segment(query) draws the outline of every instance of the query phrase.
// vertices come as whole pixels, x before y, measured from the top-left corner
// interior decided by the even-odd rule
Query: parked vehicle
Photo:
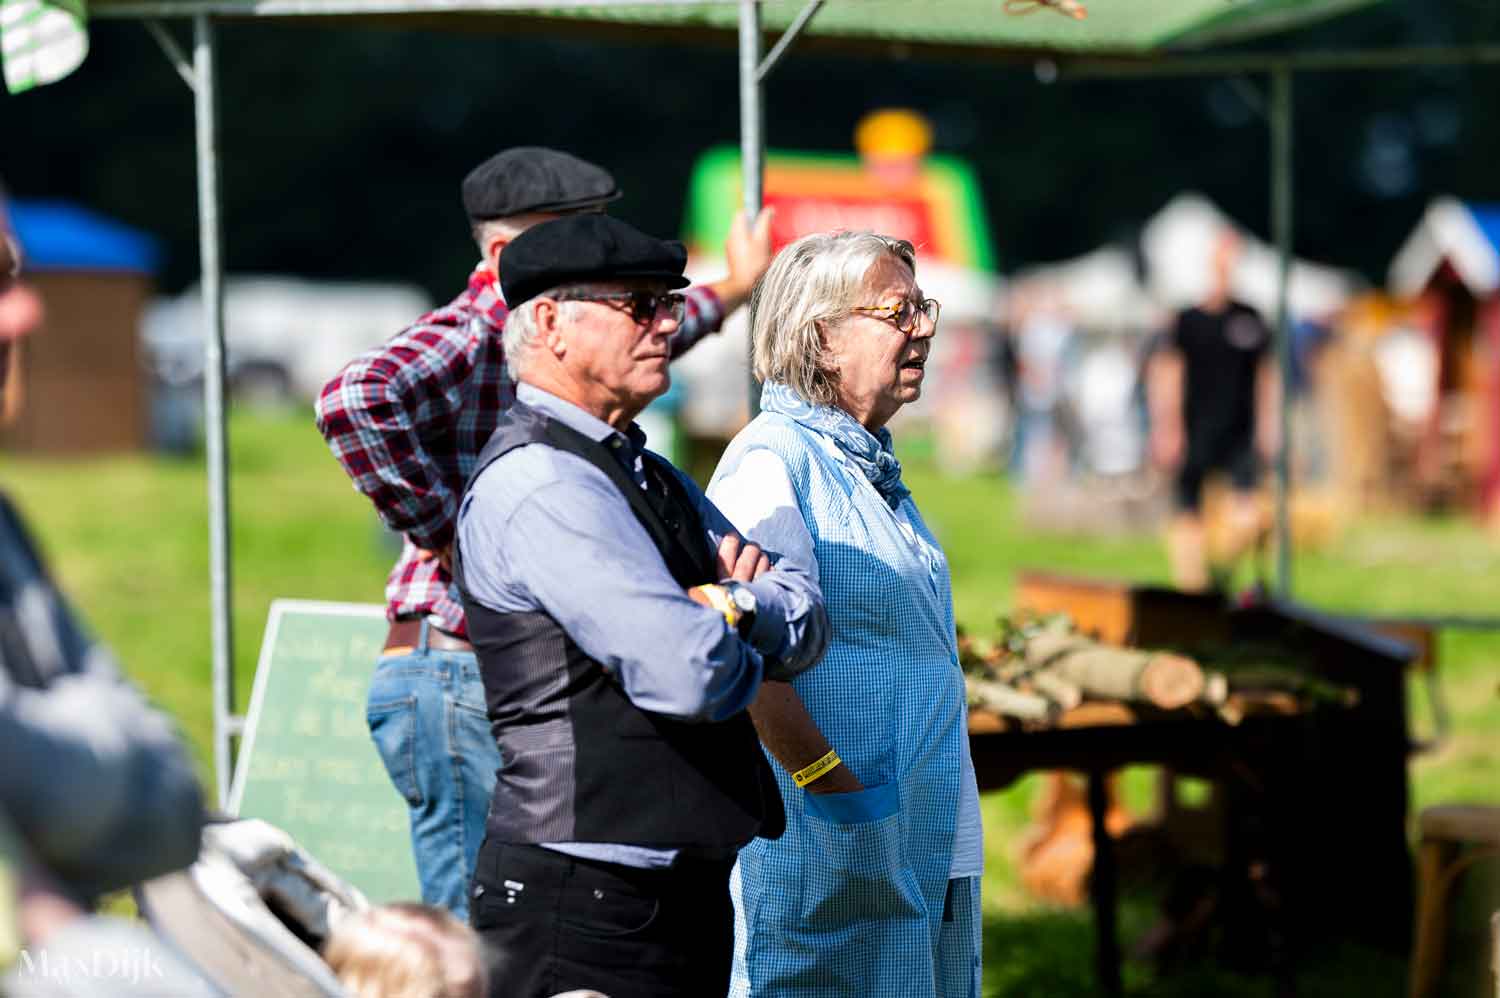
[[[330,283],[275,276],[228,278],[225,288],[226,377],[231,400],[244,404],[310,403],[324,384],[347,360],[389,338],[432,307],[430,298],[418,287],[395,284]],[[141,324],[143,354],[152,379],[152,436],[158,447],[178,452],[196,446],[201,424],[205,326],[201,291],[196,286],[179,296],[158,298],[147,308]]]

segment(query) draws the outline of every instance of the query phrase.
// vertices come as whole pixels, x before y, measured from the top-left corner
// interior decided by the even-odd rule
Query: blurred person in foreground
[[[197,855],[204,814],[202,795],[188,756],[169,723],[122,677],[110,653],[85,630],[50,577],[15,508],[0,495],[0,970],[14,958],[11,976],[0,987],[7,994],[197,995],[214,993],[139,923],[89,916],[89,906],[102,894],[190,865]],[[16,358],[23,338],[40,327],[43,316],[39,297],[20,279],[22,251],[10,229],[0,195],[0,410],[8,423],[21,405]],[[20,952],[3,953],[7,935]]]
[[[341,922],[321,952],[350,998],[484,998],[489,989],[481,942],[474,930],[441,907],[399,901],[370,909]],[[573,990],[552,998],[610,998],[598,991]]]
[[[608,171],[563,152],[536,146],[504,150],[475,168],[462,183],[462,201],[482,257],[462,293],[447,305],[424,316],[380,347],[358,357],[325,386],[316,404],[317,425],[356,487],[371,500],[386,527],[403,535],[404,545],[386,583],[387,616],[392,623],[367,696],[367,717],[372,736],[395,786],[409,804],[412,844],[424,900],[467,917],[465,893],[481,838],[499,759],[489,734],[478,668],[451,575],[451,549],[459,500],[480,451],[516,395],[501,338],[510,310],[498,281],[500,258],[514,239],[537,223],[581,213],[597,213],[622,195]],[[726,246],[729,277],[686,291],[683,320],[667,340],[674,358],[720,327],[725,316],[744,301],[770,257],[769,214],[762,214],[753,229],[738,216]]]
[[[940,308],[918,285],[913,247],[906,242],[862,231],[805,236],[778,253],[750,302],[755,375],[764,381],[760,415],[729,444],[710,485],[709,496],[741,531],[813,570],[824,594],[831,629],[828,650],[819,666],[788,683],[766,682],[750,711],[784,796],[789,832],[777,841],[757,839],[740,853],[736,879],[736,946],[732,995],[766,998],[820,994],[978,998],[982,835],[976,781],[968,749],[965,684],[959,667],[948,563],[903,483],[887,423],[903,405],[919,399]]]
[[[411,903],[391,903],[361,912],[339,923],[321,953],[351,998],[483,998],[488,988],[479,939],[472,929],[443,908]]]
[[[541,998],[567,988],[596,988],[616,998],[702,998],[726,993],[734,929],[728,882],[736,851],[755,836],[778,837],[784,828],[781,798],[746,711],[765,678],[789,679],[814,665],[827,639],[821,595],[803,563],[767,553],[738,533],[691,480],[649,450],[634,418],[669,386],[670,341],[683,315],[684,250],[601,214],[551,221],[518,236],[501,261],[501,285],[513,308],[503,345],[519,387],[479,459],[460,508],[455,571],[502,761],[471,891],[473,924],[493,953],[491,998]]]
[[[1241,254],[1240,237],[1227,227],[1218,234],[1211,254],[1208,293],[1200,305],[1183,310],[1147,363],[1147,383],[1152,461],[1174,475],[1173,495],[1175,511],[1168,527],[1167,548],[1175,584],[1186,590],[1206,590],[1214,580],[1226,581],[1237,559],[1264,540],[1268,524],[1257,493],[1263,462],[1273,460],[1279,446],[1279,385],[1270,331],[1254,309],[1232,297],[1233,276]],[[1210,552],[1202,508],[1204,482],[1215,473],[1227,476],[1232,491],[1218,549]]]
[[[485,998],[488,986],[480,941],[475,931],[443,908],[407,902],[396,902],[371,909],[342,922],[321,952],[350,998]],[[610,998],[597,991],[574,990],[552,998]]]

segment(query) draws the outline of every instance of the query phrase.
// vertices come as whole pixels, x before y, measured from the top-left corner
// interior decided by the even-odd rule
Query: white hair
[[[601,213],[604,207],[600,204],[571,208],[561,211],[548,211],[528,212],[491,219],[471,221],[471,233],[482,254],[487,256],[489,244],[497,238],[511,241],[533,226],[576,214]]]
[[[588,293],[600,290],[617,290],[617,284],[577,283],[554,288],[530,298],[510,310],[501,336],[507,371],[513,380],[519,381],[532,353],[539,347],[536,307],[542,298],[555,300],[559,306],[559,319],[564,322],[574,322],[583,303],[565,299],[569,293]]]
[[[482,254],[487,256],[489,244],[497,238],[512,240],[533,226],[557,217],[556,215],[543,213],[524,213],[517,215],[474,221],[471,226],[471,233]]]
[[[817,404],[837,404],[837,372],[827,367],[821,327],[849,315],[855,306],[873,304],[862,300],[870,272],[884,259],[893,258],[915,273],[915,251],[910,242],[866,231],[845,231],[804,236],[780,251],[753,290],[749,303],[753,362],[756,378],[783,382],[802,398]]]

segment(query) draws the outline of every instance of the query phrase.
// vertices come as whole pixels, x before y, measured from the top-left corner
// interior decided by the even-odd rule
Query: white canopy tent
[[[1439,197],[1429,205],[1416,227],[1394,257],[1389,267],[1388,284],[1393,294],[1410,298],[1423,291],[1444,262],[1450,264],[1464,285],[1477,299],[1500,289],[1500,210],[1491,205],[1486,209],[1466,204],[1452,197]]]

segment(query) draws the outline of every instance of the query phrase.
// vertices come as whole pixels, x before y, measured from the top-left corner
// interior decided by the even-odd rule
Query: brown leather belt
[[[384,654],[410,654],[418,649],[421,639],[422,621],[418,619],[401,619],[391,623],[383,650]],[[469,641],[449,634],[430,625],[427,629],[427,647],[434,651],[474,652],[474,647]]]

